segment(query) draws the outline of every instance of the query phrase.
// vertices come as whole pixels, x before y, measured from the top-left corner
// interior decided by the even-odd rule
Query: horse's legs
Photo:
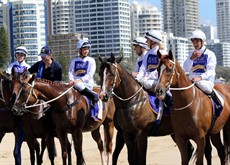
[[[206,141],[205,146],[205,157],[207,161],[207,165],[211,165],[212,164],[211,159],[211,155],[212,149],[210,141],[210,137],[208,136],[206,137],[205,138]]]
[[[108,165],[112,164],[112,143],[114,132],[114,123],[112,122],[108,122],[104,124],[105,139],[106,147],[107,164],[110,164]]]
[[[205,148],[205,137],[203,136],[198,136],[195,141],[197,145],[197,156],[196,165],[203,165],[203,160]]]
[[[36,152],[37,162],[38,165],[40,164],[40,145],[38,141],[36,140],[35,139],[34,147]]]
[[[57,129],[57,132],[56,130],[58,138],[61,145],[62,155],[63,165],[66,165],[67,153],[68,155],[67,150],[67,134],[64,132]]]
[[[225,163],[228,164],[229,164],[230,158],[230,120],[228,120],[228,123],[227,121],[223,129],[223,137],[225,152]]]
[[[225,150],[221,140],[220,133],[220,132],[217,134],[215,134],[211,135],[211,141],[212,143],[215,147],[217,149],[218,155],[220,159],[221,165],[225,165]]]
[[[80,165],[85,164],[85,163],[82,150],[82,146],[83,138],[82,129],[78,129],[74,130],[73,134],[72,134],[74,142],[74,146],[76,154],[77,160],[77,165]]]
[[[104,151],[103,142],[101,138],[100,132],[99,131],[100,127],[96,129],[91,132],[91,134],[94,140],[97,144],[98,148],[100,152],[101,159],[102,165],[106,164],[105,156]]]
[[[146,164],[146,160],[147,146],[148,141],[147,136],[148,135],[143,134],[138,136],[137,137],[137,141],[138,157],[138,164]]]
[[[187,146],[188,157],[188,161],[187,164],[188,164],[192,156],[194,149],[194,148],[189,140],[188,141],[186,146]],[[175,135],[173,134],[172,133],[171,137],[176,144],[175,138]]]
[[[117,132],[116,137],[116,143],[115,148],[113,154],[112,164],[115,165],[117,164],[118,157],[125,143],[124,140],[123,136],[123,132],[120,128]]]
[[[48,136],[46,140],[46,144],[48,152],[49,157],[51,164],[52,165],[54,165],[54,159],[56,152],[55,144],[54,141],[54,137],[52,136]]]
[[[46,146],[46,140],[43,138],[42,137],[41,144],[41,152],[39,156],[39,160],[38,164],[42,164],[43,162],[43,157]]]
[[[189,159],[189,158],[186,145],[187,145],[189,140],[187,138],[183,138],[179,136],[176,136],[175,134],[175,140],[180,152],[181,156],[181,164],[184,165],[188,165]]]
[[[71,144],[68,139],[67,137],[67,145],[68,159],[68,165],[72,165],[72,161],[71,152]]]
[[[123,136],[126,144],[127,145],[128,155],[128,161],[130,165],[134,165],[137,164],[138,160],[138,156],[137,145],[135,141],[137,140],[135,138],[137,137],[131,136],[123,132]]]
[[[35,145],[36,141],[35,138],[29,137],[31,138],[26,137],[26,141],[29,148],[30,156],[31,165],[35,165],[35,152],[34,154],[35,149]]]

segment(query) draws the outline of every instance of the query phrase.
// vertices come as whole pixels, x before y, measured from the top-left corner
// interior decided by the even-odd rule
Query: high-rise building
[[[97,54],[104,55],[110,55],[112,51],[117,56],[122,51],[125,57],[130,57],[131,55],[130,40],[131,36],[130,17],[130,7],[129,0],[75,0],[74,7],[75,13],[74,17],[75,21],[74,28],[75,28],[75,32],[88,34],[89,40],[91,43],[91,55],[94,56]]]
[[[216,0],[216,5],[217,21],[217,35],[220,40],[220,42],[230,42],[230,10],[230,0]]]
[[[201,26],[201,30],[205,33],[207,42],[209,40],[214,40],[215,38],[215,30],[213,26],[211,25],[206,25],[202,24]]]
[[[34,1],[28,0],[12,0],[7,4],[7,8],[9,15],[7,29],[10,35],[10,45],[12,61],[14,60],[14,49],[19,46],[21,45],[25,46],[28,50],[27,63],[32,64],[38,61],[38,53],[39,53],[42,46],[46,45],[47,41],[46,34],[45,19],[45,15],[44,0],[38,0]]]
[[[164,27],[164,31],[168,33],[173,33],[174,36],[179,37],[183,37],[188,38],[194,30],[200,27],[199,24],[199,11],[198,0],[162,0],[163,12]]]
[[[133,39],[139,36],[144,36],[145,33],[150,30],[155,30],[162,31],[163,29],[163,22],[161,12],[159,12],[157,8],[153,6],[144,6],[135,1],[131,6],[131,19],[132,39]]]
[[[49,25],[51,26],[49,26],[51,33],[49,33],[49,35],[64,34],[73,33],[74,31],[74,1],[72,0],[52,0],[52,2],[50,0],[48,0],[47,4],[52,8],[49,8],[51,17],[50,18],[48,22],[50,22]],[[50,2],[52,3],[50,4],[49,4]]]
[[[181,66],[183,66],[183,64],[187,57],[189,53],[188,46],[189,42],[187,38],[179,37],[174,37],[172,33],[168,33],[168,41],[167,45],[168,49],[172,51],[173,54],[178,61]]]
[[[217,65],[225,67],[230,67],[230,43],[226,42],[221,42],[223,43],[218,43],[207,45],[207,48],[213,51],[215,54],[217,58]]]

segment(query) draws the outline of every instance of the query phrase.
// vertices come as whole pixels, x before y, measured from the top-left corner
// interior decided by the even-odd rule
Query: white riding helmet
[[[21,53],[25,55],[29,54],[28,53],[28,49],[27,51],[26,47],[22,46],[20,46],[16,48],[15,51],[15,55],[17,53]]]
[[[190,38],[191,40],[197,38],[197,39],[201,39],[202,41],[206,41],[206,36],[204,32],[199,29],[198,29],[194,31],[193,30],[192,34]]]
[[[78,50],[84,47],[91,47],[91,46],[88,40],[85,39],[81,39],[83,40],[79,40],[77,43],[76,48]]]
[[[138,45],[146,49],[148,49],[148,47],[147,42],[146,44],[147,39],[143,37],[137,37],[137,38],[133,40],[132,44],[134,45]]]
[[[148,38],[153,41],[157,43],[160,43],[162,40],[162,35],[160,31],[155,30],[151,30],[147,32],[145,38]]]

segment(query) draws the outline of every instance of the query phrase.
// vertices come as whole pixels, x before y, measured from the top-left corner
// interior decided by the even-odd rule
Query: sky
[[[211,25],[215,27],[216,27],[216,5],[215,1],[217,0],[199,0],[199,7],[200,19],[200,23],[202,24]],[[156,6],[160,12],[161,10],[161,0],[135,0],[139,2],[139,4],[152,5]],[[134,0],[130,0],[133,1],[135,1]]]

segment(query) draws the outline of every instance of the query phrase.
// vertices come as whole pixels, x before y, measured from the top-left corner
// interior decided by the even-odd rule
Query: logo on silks
[[[15,73],[22,73],[28,68],[24,66],[14,65],[13,68]]]
[[[208,55],[206,54],[203,55],[193,61],[192,71],[196,73],[204,73],[206,71],[207,61]]]
[[[150,72],[154,71],[158,66],[159,60],[158,56],[157,56],[153,54],[149,54],[147,58],[147,70]]]
[[[82,76],[86,75],[89,63],[88,61],[84,62],[85,61],[76,61],[75,64],[75,69],[74,67],[75,75],[78,76]]]

